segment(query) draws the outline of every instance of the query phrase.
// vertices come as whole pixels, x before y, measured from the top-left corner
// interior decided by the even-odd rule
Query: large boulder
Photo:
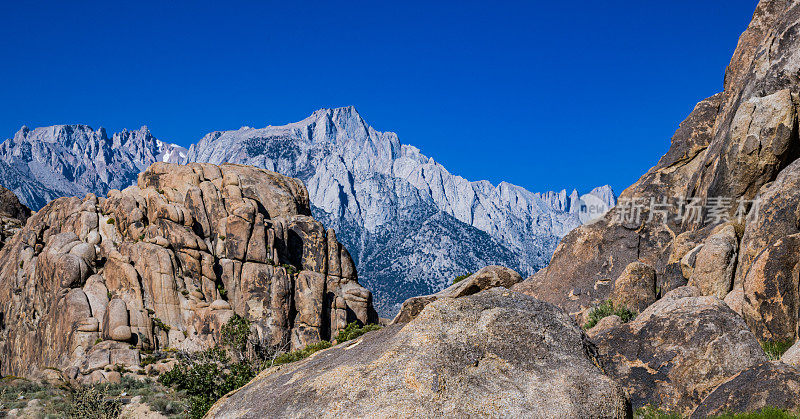
[[[308,195],[301,181],[249,166],[198,164],[182,165],[157,163],[139,175],[138,183],[122,191],[112,190],[107,198],[58,198],[30,218],[27,224],[0,252],[0,374],[38,378],[47,368],[78,371],[67,378],[83,383],[95,383],[109,378],[95,369],[80,368],[91,357],[106,357],[95,350],[101,340],[129,346],[137,358],[139,351],[172,349],[194,351],[220,345],[222,327],[236,314],[250,321],[253,346],[270,349],[296,349],[333,337],[350,322],[377,323],[371,293],[359,284],[351,257],[336,239],[335,233],[311,217]]]
[[[435,294],[422,296],[413,297],[407,300],[403,303],[399,312],[394,319],[392,323],[406,323],[414,319],[424,308],[428,304],[440,298],[456,298],[474,294],[486,289],[497,287],[511,288],[514,285],[522,281],[521,276],[513,270],[502,266],[487,266],[477,272],[441,291]]]
[[[616,279],[610,298],[615,307],[625,307],[640,312],[656,301],[656,274],[654,269],[649,265],[639,262],[633,262],[627,266],[623,273]]]
[[[704,418],[726,414],[754,412],[766,407],[795,411],[800,410],[800,369],[778,362],[764,362],[742,371],[734,377],[717,387],[714,391],[707,395],[699,406],[692,413],[691,418]]]
[[[718,232],[708,237],[696,255],[688,285],[697,287],[703,295],[712,295],[723,300],[733,286],[733,276],[737,258],[738,238],[734,225],[727,225]]]
[[[396,324],[318,353],[306,360],[266,370],[245,386],[217,402],[207,417],[458,417],[481,416],[534,417],[630,417],[630,408],[622,389],[595,365],[594,348],[573,320],[554,306],[503,288],[493,288],[473,295],[457,298],[441,298],[427,305],[415,319],[405,324]]]
[[[751,267],[743,282],[744,297],[742,304],[742,314],[750,327],[759,339],[766,341],[794,341],[798,336],[798,310],[800,306],[800,292],[798,288],[798,279],[800,275],[800,233],[778,239],[775,243],[763,250]]]
[[[599,358],[605,372],[628,389],[634,409],[649,404],[685,415],[691,412],[716,386],[747,368],[766,360],[763,350],[743,320],[722,301],[712,296],[701,296],[696,288],[687,286],[672,291],[638,315],[636,319],[598,334],[593,339],[599,350]]]

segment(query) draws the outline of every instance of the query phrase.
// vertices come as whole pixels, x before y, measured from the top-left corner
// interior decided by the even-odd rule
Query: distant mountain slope
[[[539,194],[505,182],[495,187],[486,181],[472,182],[453,174],[412,146],[401,144],[395,133],[375,131],[352,107],[318,110],[304,120],[283,126],[270,126],[260,129],[245,127],[238,130],[210,133],[189,149],[187,161],[216,163],[229,162],[257,166],[302,179],[307,185],[314,208],[314,216],[341,233],[340,239],[352,252],[364,284],[375,293],[377,309],[387,316],[408,296],[434,292],[449,284],[453,277],[495,263],[511,267],[525,274],[531,274],[545,265],[561,237],[580,224],[579,211],[581,202],[577,191]],[[608,186],[590,192],[610,207],[616,199]]]
[[[122,189],[135,183],[137,175],[156,161],[182,162],[188,152],[185,148],[158,141],[145,126],[135,131],[124,130],[109,137],[103,128],[95,130],[85,125],[58,125],[49,127],[31,129],[24,127],[17,132],[14,137],[0,144],[0,183],[17,194],[22,202],[34,209],[39,209],[51,200],[61,196],[82,196],[89,192],[104,196],[110,189]]]

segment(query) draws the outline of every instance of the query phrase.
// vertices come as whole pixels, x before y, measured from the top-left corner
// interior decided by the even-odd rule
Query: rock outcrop
[[[15,233],[20,230],[32,212],[26,206],[20,203],[16,195],[12,192],[0,186],[0,248],[1,250],[5,242]]]
[[[755,412],[766,407],[796,412],[800,407],[800,369],[779,362],[764,362],[744,370],[716,388],[712,393],[708,394],[702,402],[694,411],[690,417],[698,419],[735,413],[746,413]]]
[[[522,277],[516,272],[508,268],[500,266],[488,266],[441,291],[435,294],[409,298],[402,305],[400,311],[394,319],[392,323],[406,323],[414,319],[428,304],[441,298],[457,298],[478,293],[480,291],[496,287],[511,288],[513,285],[522,281]]]
[[[759,3],[748,29],[743,33],[726,73],[723,92],[701,101],[674,134],[670,148],[654,167],[620,195],[620,203],[599,221],[572,231],[562,240],[547,267],[514,288],[562,307],[579,319],[593,306],[612,297],[615,281],[631,263],[641,262],[655,269],[657,298],[687,283],[695,286],[704,294],[724,299],[741,310],[754,332],[761,340],[789,340],[798,338],[798,290],[791,236],[800,233],[800,213],[796,212],[800,201],[798,115],[800,83],[795,75],[800,57],[800,38],[793,36],[800,22],[800,3],[796,1],[764,0]]]
[[[605,372],[628,390],[634,409],[653,403],[663,409],[687,415],[717,386],[737,374],[766,360],[763,350],[741,317],[731,310],[724,302],[713,296],[702,296],[695,287],[683,287],[672,291],[638,315],[637,319],[594,334],[593,341],[597,344],[600,362]]]
[[[251,330],[262,347],[298,348],[333,336],[349,322],[371,323],[378,321],[369,292],[358,284],[356,270],[347,250],[337,241],[335,233],[310,217],[308,195],[301,181],[256,168],[234,165],[156,163],[139,175],[137,186],[110,191],[108,197],[58,198],[31,217],[25,227],[0,252],[0,359],[3,375],[37,377],[54,368],[81,382],[98,382],[109,379],[109,364],[137,370],[141,350],[166,349],[200,350],[220,343],[220,329],[235,313],[251,321]]]
[[[405,324],[396,324],[318,353],[306,360],[266,370],[245,386],[220,400],[209,412],[208,417],[466,417],[472,416],[545,417],[596,417],[613,418],[630,417],[630,407],[621,388],[595,366],[595,349],[574,321],[554,306],[502,288],[495,288],[460,298],[442,298],[427,305],[415,319]]]

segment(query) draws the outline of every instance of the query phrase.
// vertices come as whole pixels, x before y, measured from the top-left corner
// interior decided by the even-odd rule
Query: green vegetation
[[[30,400],[38,400],[42,410],[35,417],[54,418],[72,417],[89,418],[116,418],[123,405],[129,402],[132,397],[140,396],[142,401],[152,409],[168,417],[177,418],[184,417],[189,408],[185,401],[186,395],[182,392],[177,392],[149,379],[141,381],[125,377],[118,383],[73,388],[46,384],[41,384],[14,377],[7,377],[0,380],[0,417],[5,416],[9,409],[24,409]]]
[[[164,322],[160,320],[160,318],[155,317],[157,318],[153,318],[153,323],[155,327],[164,331],[165,332],[169,332],[171,328],[170,326],[163,323]]]
[[[303,349],[287,353],[284,353],[278,356],[267,365],[270,366],[280,365],[298,361],[309,357],[314,353],[332,346],[330,342],[326,341],[322,341],[315,344],[308,345]]]
[[[159,381],[163,384],[185,392],[188,396],[188,406],[189,416],[193,418],[201,418],[217,400],[227,393],[244,385],[256,375],[257,371],[249,362],[233,362],[223,349],[213,348],[201,352],[190,354],[183,354],[177,366],[159,377]]]
[[[288,264],[282,264],[281,266],[291,275],[293,275],[297,273],[297,269],[295,266]]]
[[[110,218],[107,220],[107,224],[113,225],[115,224],[115,220],[114,218]]]
[[[601,319],[612,315],[616,315],[620,317],[623,323],[629,322],[636,317],[637,313],[623,306],[618,307],[614,307],[614,304],[609,300],[608,300],[593,308],[589,313],[589,320],[584,324],[584,329],[589,329],[595,326]]]
[[[81,387],[74,389],[71,393],[71,400],[65,412],[68,417],[99,419],[112,419],[117,417],[121,413],[122,407],[122,402],[117,398],[108,398],[101,389],[93,386],[91,387]]]
[[[246,350],[250,335],[250,321],[234,313],[234,316],[222,327],[221,332],[223,344],[240,353],[242,353]]]
[[[381,329],[382,327],[376,324],[370,324],[360,327],[357,322],[351,322],[342,330],[338,334],[336,338],[337,342],[340,343],[350,340],[354,339],[368,332]]]
[[[290,363],[306,358],[318,351],[332,346],[330,342],[325,341],[310,345],[303,349],[286,353],[277,347],[263,348],[253,341],[249,320],[235,314],[221,329],[222,341],[223,346],[196,353],[177,353],[178,363],[172,370],[161,375],[158,380],[162,384],[184,393],[187,397],[187,406],[189,417],[196,418],[202,417],[218,399],[227,393],[244,385],[263,369],[268,367]],[[158,361],[162,353],[142,358],[142,366]]]
[[[754,412],[742,413],[736,414],[728,413],[713,417],[719,419],[795,419],[800,418],[800,415],[771,407],[766,407]]]
[[[769,360],[779,360],[784,353],[793,345],[794,341],[788,340],[790,341],[771,341],[761,342],[761,345]]]
[[[462,275],[460,275],[453,279],[453,284],[455,284],[465,279],[474,274],[473,272],[470,272]]]
[[[227,298],[227,291],[225,288],[223,283],[221,282],[217,282],[216,287],[222,298],[225,299]]]
[[[742,413],[727,413],[711,417],[715,419],[796,419],[800,418],[796,413],[791,413],[783,410],[770,407],[766,407],[754,412]],[[682,415],[675,413],[670,413],[660,409],[652,405],[648,405],[637,409],[634,413],[634,419],[680,419]]]

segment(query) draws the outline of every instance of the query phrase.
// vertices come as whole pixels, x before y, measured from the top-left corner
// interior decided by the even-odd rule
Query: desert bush
[[[458,276],[454,278],[452,283],[455,284],[465,279],[474,274],[473,272],[471,272],[461,275]]]
[[[122,409],[122,402],[117,398],[109,398],[98,386],[91,386],[87,387],[79,387],[72,389],[70,396],[70,401],[66,408],[65,415],[70,418],[101,419],[110,419],[118,417]]]
[[[224,345],[226,345],[232,349],[243,353],[247,348],[251,333],[250,332],[250,321],[236,314],[234,314],[228,322],[221,328],[222,341]]]
[[[636,317],[637,313],[623,306],[615,307],[613,303],[609,300],[594,307],[589,313],[589,318],[585,324],[584,329],[589,329],[593,327],[603,318],[613,315],[619,316],[623,323],[629,322]]]
[[[227,393],[242,386],[255,376],[258,371],[248,362],[232,362],[229,356],[221,348],[214,348],[192,354],[181,354],[179,362],[172,370],[161,375],[158,380],[163,384],[186,392],[189,398],[189,416],[195,418],[201,418],[213,404],[217,400]]]
[[[366,333],[371,331],[378,330],[382,328],[380,325],[374,324],[370,324],[362,326],[361,328],[357,322],[351,322],[342,330],[338,334],[336,338],[337,342],[340,343],[357,338]]]
[[[775,361],[780,359],[783,354],[793,345],[794,341],[788,340],[790,341],[769,341],[761,342],[762,349],[763,349],[769,360]]]
[[[326,341],[322,341],[314,344],[308,345],[303,349],[282,354],[276,357],[270,364],[270,366],[285,364],[295,362],[306,358],[310,356],[314,353],[332,346],[330,342]]]

